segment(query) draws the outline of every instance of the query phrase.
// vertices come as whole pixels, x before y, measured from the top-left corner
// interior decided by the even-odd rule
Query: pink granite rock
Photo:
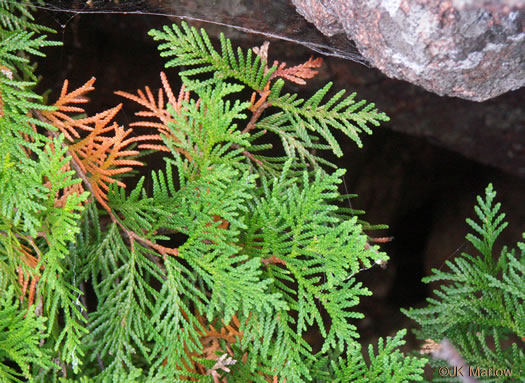
[[[463,0],[292,0],[298,12],[325,34],[330,36],[342,32],[355,43],[362,55],[374,66],[390,77],[405,80],[441,95],[448,95],[476,101],[483,101],[521,87],[525,84],[525,1],[515,0],[485,1]]]

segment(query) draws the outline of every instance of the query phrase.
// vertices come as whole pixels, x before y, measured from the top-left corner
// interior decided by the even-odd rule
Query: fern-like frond
[[[184,376],[191,373],[198,374],[195,364],[194,357],[201,355],[205,347],[201,339],[205,331],[202,323],[194,312],[201,310],[205,310],[208,299],[195,285],[196,277],[190,269],[173,258],[169,258],[165,264],[166,270],[164,282],[153,310],[155,313],[152,318],[152,322],[157,330],[157,334],[150,334],[148,339],[155,339],[155,344],[152,351],[153,366],[159,368],[162,376]]]
[[[86,172],[94,195],[97,200],[107,210],[111,210],[107,204],[107,193],[109,189],[109,184],[116,183],[121,187],[125,187],[124,183],[115,178],[115,176],[131,171],[133,166],[143,166],[141,162],[126,157],[140,154],[135,150],[126,150],[127,146],[136,141],[136,138],[126,138],[133,130],[126,130],[114,123],[108,127],[105,126],[111,120],[113,112],[110,110],[108,116],[97,122],[92,132],[85,138],[69,147],[74,157],[77,156],[79,162]],[[113,135],[108,137],[104,135],[108,130],[112,130]],[[115,114],[120,107],[114,108]]]
[[[40,113],[56,128],[65,135],[66,139],[71,143],[81,137],[79,131],[91,131],[94,129],[87,124],[95,120],[88,118],[81,119],[72,117],[67,113],[74,113],[78,115],[85,113],[85,109],[77,105],[86,103],[90,100],[86,96],[87,93],[95,89],[93,85],[95,81],[94,76],[80,87],[68,93],[69,81],[65,80],[58,99],[54,104],[55,109],[48,111],[44,111]]]
[[[306,171],[301,178],[288,176],[285,170],[279,179],[275,178],[271,183],[263,177],[261,196],[255,203],[247,221],[248,230],[242,238],[245,253],[260,260],[263,265],[264,275],[273,280],[270,291],[281,293],[287,305],[298,313],[296,319],[288,312],[281,310],[276,313],[280,318],[274,331],[281,334],[281,345],[284,341],[288,346],[280,352],[286,362],[286,371],[274,363],[273,368],[288,379],[303,379],[308,369],[305,364],[309,354],[309,346],[300,339],[310,326],[318,327],[325,341],[321,352],[348,347],[359,336],[350,320],[360,318],[361,314],[348,310],[358,303],[360,296],[369,295],[369,291],[351,277],[362,268],[371,267],[372,263],[384,259],[384,255],[367,245],[367,239],[355,218],[343,222],[332,214],[338,208],[331,203],[337,195],[337,187],[342,171],[329,176],[319,170],[312,179]],[[267,347],[253,339],[257,352],[263,352]],[[321,314],[320,307],[327,313],[332,325],[327,325]],[[289,283],[297,284],[297,291],[290,289]]]
[[[279,77],[300,85],[305,85],[306,83],[305,79],[310,79],[314,77],[318,73],[316,69],[320,67],[323,61],[322,58],[316,58],[310,57],[305,63],[297,65],[291,67],[287,67],[285,62],[280,63],[276,61],[274,62],[274,66],[278,68],[273,73],[269,80]]]
[[[185,90],[183,85],[181,88],[178,97],[175,97],[164,72],[160,74],[163,87],[158,92],[157,101],[149,87],[146,87],[144,92],[139,90],[136,95],[121,91],[114,92],[119,95],[142,105],[145,109],[134,114],[139,117],[152,118],[159,121],[144,120],[131,123],[130,126],[137,127],[142,127],[156,130],[158,134],[148,134],[142,135],[142,140],[149,143],[142,143],[137,147],[140,149],[151,149],[161,151],[170,152],[169,148],[165,145],[162,136],[168,137],[173,140],[178,141],[174,134],[170,131],[170,124],[174,123],[174,119],[172,113],[180,115],[183,101],[188,102],[190,93]],[[190,153],[180,148],[181,153],[191,161],[192,157]],[[164,99],[164,91],[167,98],[167,103]],[[168,104],[170,108],[168,111]]]
[[[154,39],[164,41],[159,47],[162,56],[177,56],[166,63],[167,67],[175,66],[198,67],[194,69],[188,69],[181,72],[184,84],[191,90],[212,86],[230,77],[253,89],[261,97],[256,102],[253,95],[250,109],[253,115],[243,132],[249,132],[256,128],[261,132],[272,132],[280,136],[286,156],[299,159],[301,165],[309,164],[315,167],[321,165],[334,166],[330,162],[314,153],[318,150],[330,150],[337,156],[342,156],[342,151],[333,133],[334,129],[340,131],[361,146],[360,133],[371,134],[371,126],[378,126],[381,121],[388,121],[388,117],[376,109],[374,104],[367,104],[364,100],[355,102],[355,93],[344,98],[345,90],[340,91],[323,104],[322,100],[331,88],[331,82],[322,88],[306,101],[298,98],[297,94],[280,94],[284,83],[280,78],[271,85],[272,80],[280,77],[300,84],[317,73],[315,69],[321,65],[321,60],[313,58],[302,64],[287,69],[284,62],[280,64],[276,61],[272,68],[266,67],[267,47],[254,49],[256,59],[252,60],[252,50],[248,50],[245,57],[243,51],[239,48],[236,56],[230,41],[221,35],[221,54],[217,52],[205,32],[199,32],[182,22],[182,26],[165,27],[162,31],[155,30],[149,31]],[[274,166],[266,161],[265,157],[253,153],[262,149],[255,147],[244,154],[254,162],[271,173]],[[213,77],[203,81],[193,78],[213,72]],[[260,116],[270,107],[278,109],[260,120]]]
[[[132,242],[130,248],[124,243],[116,225],[112,224],[108,229],[103,242],[104,247],[96,249],[96,254],[105,255],[96,257],[98,263],[93,265],[94,288],[99,300],[98,310],[89,316],[89,327],[90,332],[87,338],[92,346],[91,359],[99,358],[105,364],[105,369],[98,377],[102,382],[116,375],[132,371],[137,368],[135,355],[149,360],[150,348],[147,344],[146,339],[151,336],[155,337],[155,328],[151,326],[149,318],[158,295],[156,291],[149,286],[148,279],[152,277],[161,280],[158,268],[146,255],[152,252],[137,242]],[[110,251],[112,256],[107,256]]]
[[[36,84],[37,78],[34,70],[35,66],[30,63],[29,56],[45,56],[42,51],[43,47],[62,45],[57,41],[48,40],[46,35],[41,34],[42,32],[55,33],[53,29],[34,23],[34,18],[31,12],[34,8],[35,2],[24,0],[18,2],[3,0],[0,3],[0,68],[2,68],[2,74],[10,80],[10,90],[3,87],[4,79],[0,75],[0,97],[7,97],[9,92],[13,96],[18,94],[20,98],[25,97],[33,100],[37,95],[30,89]],[[10,108],[16,107],[33,106],[39,110],[43,107],[37,103],[26,103],[11,104],[7,102],[3,103]]]
[[[388,117],[383,113],[378,111],[373,103],[368,104],[363,100],[355,102],[355,93],[345,97],[345,91],[341,90],[327,101],[323,102],[325,96],[332,87],[332,83],[328,83],[307,100],[300,99],[294,94],[279,94],[283,84],[278,81],[272,88],[268,101],[273,106],[282,110],[264,118],[257,124],[258,128],[272,130],[278,135],[280,131],[290,132],[300,145],[307,148],[319,143],[321,137],[338,157],[342,155],[341,148],[331,132],[335,130],[340,131],[357,143],[361,147],[362,143],[359,137],[359,133],[371,134],[370,126],[378,126],[381,121],[389,121]],[[301,149],[291,147],[286,151],[290,156],[295,157],[295,152]],[[304,160],[304,155],[300,154],[300,158]]]
[[[513,378],[524,376],[520,368],[525,362],[525,354],[519,350],[518,343],[522,343],[525,332],[524,321],[524,310],[525,296],[524,271],[525,247],[521,245],[519,255],[504,248],[497,258],[493,252],[493,245],[498,236],[505,227],[504,214],[499,213],[500,204],[494,204],[495,192],[490,184],[486,189],[484,198],[478,197],[478,204],[474,207],[479,221],[468,219],[467,222],[476,234],[468,234],[467,238],[479,253],[475,255],[463,253],[456,260],[445,262],[451,271],[433,270],[433,275],[424,279],[425,282],[440,281],[447,282],[440,289],[433,291],[438,298],[429,298],[427,307],[402,311],[422,325],[421,337],[438,341],[445,337],[458,347],[458,351],[471,366],[490,366],[495,368],[510,369],[514,371]],[[487,346],[494,343],[494,347]]]
[[[35,9],[35,4],[42,4],[41,0],[34,1],[28,0],[23,0],[15,2],[7,0],[0,0],[0,23],[3,28],[10,31],[23,29],[26,30],[31,30],[35,32],[41,32],[56,33],[56,31],[48,27],[34,23],[34,17],[32,13]]]
[[[42,317],[37,317],[34,311],[34,305],[26,310],[19,310],[19,306],[18,300],[15,296],[13,287],[8,290],[3,292],[0,296],[0,380],[7,383],[16,382],[23,382],[27,379],[31,379],[31,370],[33,366],[46,369],[51,368],[53,364],[50,351],[40,346],[40,342],[45,340],[44,332],[46,328],[45,324],[46,320]]]
[[[84,113],[84,109],[77,105],[87,102],[86,93],[92,91],[95,79],[93,78],[77,89],[68,93],[68,81],[65,82],[58,100],[54,105],[56,109],[52,111],[45,111],[41,113],[44,118],[66,136],[69,142],[68,147],[74,163],[79,168],[80,176],[84,176],[90,186],[90,191],[98,201],[106,210],[110,211],[107,201],[107,195],[110,184],[115,183],[122,187],[126,187],[124,183],[117,179],[118,176],[131,171],[134,166],[142,166],[142,163],[131,158],[141,153],[136,150],[130,150],[126,147],[145,138],[141,137],[127,137],[132,133],[131,129],[125,129],[112,120],[121,108],[121,104],[115,107],[89,117],[79,118],[74,118],[68,113]]]
[[[362,354],[360,345],[356,344],[351,348],[346,359],[339,358],[337,362],[333,361],[331,365],[334,370],[335,378],[334,383],[352,382],[359,383],[407,382],[423,381],[423,368],[427,361],[423,358],[404,356],[399,349],[402,346],[406,343],[403,338],[406,334],[406,330],[401,330],[393,337],[379,338],[376,354],[371,344],[368,349],[369,363],[365,362],[365,358]]]
[[[501,232],[506,228],[508,224],[504,222],[505,214],[498,214],[501,205],[499,203],[493,204],[496,193],[493,189],[492,184],[489,184],[485,191],[485,199],[478,196],[477,200],[478,204],[473,208],[481,224],[471,219],[466,220],[467,224],[476,232],[467,234],[466,239],[479,251],[483,258],[480,258],[480,262],[476,261],[475,263],[488,272],[495,275],[497,271],[492,254],[492,249],[495,241]],[[490,268],[486,269],[487,265]]]
[[[189,86],[190,90],[230,78],[235,79],[247,85],[252,89],[262,91],[276,68],[266,69],[266,63],[258,56],[253,54],[251,49],[244,53],[240,47],[235,52],[229,39],[225,38],[223,34],[220,35],[221,53],[217,52],[203,28],[199,32],[195,27],[190,27],[183,21],[180,27],[176,25],[166,26],[161,30],[152,30],[148,33],[157,41],[166,41],[158,46],[162,57],[175,57],[170,59],[166,65],[168,67],[183,66],[192,68],[180,72],[181,77],[188,79],[203,74],[214,74],[211,78],[203,82],[194,82]]]

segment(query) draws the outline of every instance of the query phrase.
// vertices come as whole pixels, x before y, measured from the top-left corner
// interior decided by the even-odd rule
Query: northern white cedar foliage
[[[519,242],[514,250],[504,246],[499,254],[495,254],[494,245],[497,238],[507,225],[504,213],[500,213],[500,203],[495,203],[496,193],[491,184],[486,187],[484,199],[479,195],[474,209],[478,220],[466,219],[472,230],[466,237],[475,250],[476,254],[463,253],[453,260],[445,261],[449,271],[433,269],[433,275],[423,279],[427,284],[437,280],[445,282],[440,289],[434,291],[436,298],[429,298],[427,307],[417,309],[403,310],[405,314],[414,319],[422,326],[417,333],[421,339],[430,339],[437,343],[447,338],[474,371],[478,368],[513,372],[511,376],[478,376],[479,381],[498,382],[512,382],[525,380],[525,354],[524,350],[525,336],[525,243]],[[433,381],[455,381],[454,379],[438,376],[439,367],[446,365],[445,361],[433,360],[431,364],[436,367]]]
[[[356,273],[388,258],[369,241],[355,212],[341,207],[339,185],[344,172],[318,155],[322,149],[343,155],[331,132],[339,130],[360,144],[358,134],[388,118],[372,105],[339,92],[324,102],[330,83],[308,100],[281,93],[285,79],[300,82],[315,75],[316,59],[296,67],[268,66],[262,55],[232,49],[230,41],[221,36],[221,53],[216,52],[206,34],[183,25],[150,32],[161,44],[162,55],[175,57],[167,65],[191,67],[180,74],[186,89],[176,99],[164,76],[158,103],[148,88],[137,96],[119,92],[149,109],[137,115],[155,120],[134,125],[157,129],[158,134],[130,135],[132,131],[111,123],[120,106],[90,117],[77,116],[95,79],[69,93],[67,81],[55,106],[46,106],[32,89],[36,80],[27,55],[40,55],[43,47],[56,44],[40,33],[52,31],[32,23],[30,2],[0,1],[0,106],[0,376],[4,382],[142,382],[191,381],[209,382],[404,381],[421,380],[423,361],[399,353],[404,333],[380,341],[377,352],[370,348],[370,365],[363,358],[354,321],[363,315],[351,310],[370,291],[354,279]],[[151,188],[142,177],[133,190],[125,190],[124,178],[146,148],[166,152],[164,170],[151,173]],[[315,354],[303,335],[315,325],[325,341]],[[266,134],[276,134],[281,140],[285,155],[275,158],[264,140]],[[163,244],[174,232],[185,236],[183,243],[169,246]],[[239,100],[240,91],[248,87],[255,92],[251,100]],[[95,295],[87,301],[88,287]]]

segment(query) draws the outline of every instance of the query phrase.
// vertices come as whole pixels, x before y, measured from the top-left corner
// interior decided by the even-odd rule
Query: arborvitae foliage
[[[446,337],[456,348],[481,381],[501,382],[506,381],[523,381],[525,377],[525,295],[525,243],[517,243],[517,249],[510,250],[505,246],[499,255],[494,254],[493,246],[497,238],[507,225],[504,221],[505,214],[500,213],[500,203],[494,203],[496,193],[490,184],[486,189],[484,198],[478,197],[478,203],[475,210],[478,220],[467,219],[467,223],[474,231],[466,237],[478,254],[463,253],[452,261],[447,261],[446,265],[451,271],[433,270],[433,275],[424,279],[426,283],[437,281],[447,282],[438,290],[434,291],[436,298],[429,298],[427,308],[404,310],[407,315],[417,321],[423,328],[417,333],[421,338],[438,343]],[[512,377],[490,375],[488,369],[512,371]],[[432,365],[436,367],[445,365],[445,361],[432,361]],[[447,381],[436,372],[434,381]]]
[[[58,100],[51,106],[42,105],[42,97],[31,91],[35,78],[25,54],[41,54],[39,48],[55,44],[38,34],[46,29],[30,23],[29,3],[1,2],[0,149],[0,375],[4,381],[67,382],[150,382],[183,381],[217,382],[398,381],[420,380],[425,361],[403,356],[397,349],[404,333],[380,341],[376,357],[370,348],[371,365],[362,358],[354,320],[363,316],[351,309],[370,291],[355,280],[353,275],[388,258],[370,242],[355,212],[342,207],[339,187],[344,171],[321,166],[330,164],[318,154],[323,149],[343,154],[332,133],[336,128],[359,143],[358,133],[388,118],[373,106],[341,91],[323,101],[331,85],[325,86],[307,101],[283,92],[284,79],[300,84],[315,75],[321,59],[288,68],[282,63],[267,67],[267,47],[234,53],[230,41],[221,36],[221,53],[216,52],[204,31],[175,26],[150,33],[162,42],[163,55],[176,55],[169,65],[193,66],[181,73],[184,86],[176,98],[165,75],[161,74],[162,88],[155,97],[149,88],[136,94],[116,93],[145,107],[128,129],[114,122],[121,105],[88,117],[82,107],[94,89],[94,78],[72,92],[66,80]],[[126,190],[126,178],[150,150],[164,152],[165,168],[139,180],[133,190]],[[303,335],[315,325],[325,341],[315,354]],[[284,156],[272,157],[266,134],[277,134],[283,144]],[[254,91],[250,100],[240,100],[241,89]],[[185,240],[169,239],[174,233]]]

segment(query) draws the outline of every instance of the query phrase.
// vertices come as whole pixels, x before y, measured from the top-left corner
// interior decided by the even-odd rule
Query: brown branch
[[[252,94],[251,101],[250,111],[253,113],[251,118],[246,127],[242,132],[243,134],[248,132],[254,129],[257,121],[265,109],[271,106],[271,103],[267,102],[266,101],[270,93],[270,89],[266,89],[261,93],[261,97],[255,104],[255,92]]]
[[[392,237],[370,237],[368,238],[369,242],[376,243],[386,243],[390,242],[395,238],[391,236]]]
[[[140,242],[154,249],[164,256],[167,254],[175,256],[179,256],[178,249],[165,247],[158,244],[156,244],[149,240],[141,237],[134,232],[129,230],[125,228],[123,224],[116,219],[115,222],[123,229],[130,238]]]
[[[255,158],[253,154],[247,151],[243,151],[243,154],[248,158],[259,165],[259,166],[263,166],[263,162]]]
[[[281,264],[285,266],[286,266],[286,262],[280,258],[279,258],[275,256],[271,256],[271,257],[261,259],[261,262],[267,266],[267,265],[272,264]]]
[[[253,114],[249,122],[246,127],[242,132],[243,133],[247,133],[254,129],[256,127],[256,123],[259,118],[264,110],[272,104],[268,103],[264,103],[261,108],[257,109]]]

